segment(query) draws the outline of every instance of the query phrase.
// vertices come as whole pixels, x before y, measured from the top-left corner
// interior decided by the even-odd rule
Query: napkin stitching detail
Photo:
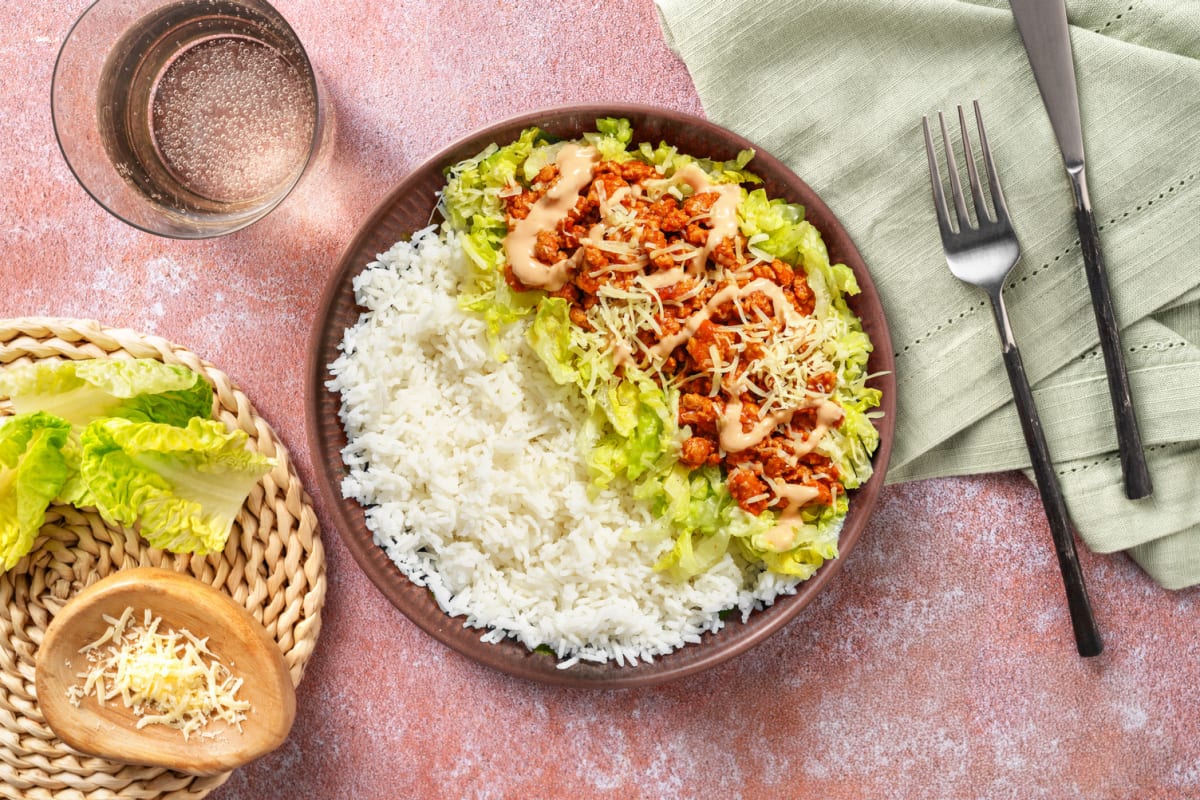
[[[1131,3],[1124,12],[1119,13],[1112,19],[1099,28],[1093,29],[1093,33],[1101,33],[1122,19],[1124,15],[1132,12],[1136,4],[1137,3]]]
[[[898,357],[959,321],[977,312],[987,306],[987,300],[981,300],[954,316],[928,330],[895,352],[893,357]],[[1138,205],[1132,210],[1124,212],[1097,225],[1098,231],[1103,231],[1107,227],[1149,208],[1195,179],[1197,173],[1193,173],[1169,186],[1154,197]],[[1012,289],[1038,275],[1048,268],[1079,248],[1080,243],[1077,238],[1064,251],[1008,284],[1007,288]]]
[[[1077,238],[1073,243],[1049,261],[1045,262],[1041,265],[1033,270],[1026,273],[1016,280],[1010,282],[1006,288],[1013,289],[1026,282],[1031,278],[1036,276],[1055,263],[1059,261],[1065,256],[1070,254],[1078,248],[1080,243]]]
[[[1087,464],[1075,466],[1068,468],[1055,471],[1060,476],[1064,476],[1084,471],[1114,460],[1114,456],[1106,456]],[[1151,448],[1143,448],[1148,450]]]
[[[902,348],[893,356],[899,356],[900,353],[907,352],[913,347],[922,343],[937,333],[947,328],[956,322],[976,312],[980,309],[986,306],[987,300],[977,302],[957,315],[937,325]]]
[[[1192,173],[1179,181],[1169,186],[1155,197],[1138,206],[1132,211],[1125,211],[1120,216],[1110,219],[1102,224],[1098,225],[1098,230],[1103,231],[1106,226],[1111,225],[1130,216],[1132,214],[1139,212],[1152,206],[1159,200],[1165,199],[1168,195],[1173,193],[1178,188],[1182,188],[1196,177],[1196,173]]]
[[[1118,454],[1104,456],[1096,459],[1089,463],[1074,466],[1062,469],[1056,470],[1057,475],[1064,476],[1085,471],[1107,463],[1111,463],[1119,458]],[[1147,453],[1166,449],[1169,445],[1148,445],[1143,448]]]
[[[1128,348],[1128,352],[1133,353],[1143,351],[1156,350],[1160,352],[1164,352],[1168,350],[1188,347],[1191,343],[1184,341],[1158,341]],[[1093,349],[1080,356],[1081,361],[1095,360],[1102,356],[1102,352],[1098,349]]]

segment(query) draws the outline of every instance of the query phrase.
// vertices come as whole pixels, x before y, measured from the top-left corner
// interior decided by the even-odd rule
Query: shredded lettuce
[[[628,120],[619,118],[604,118],[596,120],[596,131],[583,134],[583,139],[597,149],[601,160],[624,161],[630,160],[633,156],[627,149],[632,139],[633,133],[632,127]]]
[[[516,183],[518,171],[528,162],[535,149],[544,149],[547,143],[545,134],[535,127],[523,132],[518,140],[504,147],[490,146],[476,156],[454,165],[447,173],[447,184],[442,193],[439,207],[449,226],[462,233],[462,246],[475,270],[475,289],[460,296],[458,305],[479,315],[486,321],[497,357],[503,361],[507,356],[494,344],[502,328],[530,314],[538,297],[529,297],[513,292],[503,279],[504,254],[503,243],[507,230],[501,192]]]
[[[72,426],[65,420],[42,411],[15,415],[0,422],[0,568],[7,570],[15,566],[31,549],[44,520],[46,510],[67,479],[69,470],[63,453]]]
[[[744,512],[732,498],[718,468],[707,465],[691,472],[681,465],[677,464],[659,480],[646,482],[636,493],[639,498],[650,502],[652,511],[670,530],[675,539],[673,547],[654,567],[667,572],[677,580],[683,581],[708,570],[724,557],[731,542],[762,534],[774,526],[776,517],[769,512],[757,517]]]
[[[593,346],[586,346],[569,318],[569,304],[561,297],[545,297],[539,305],[526,337],[554,381],[562,385],[575,384],[586,399],[592,416],[584,430],[588,462],[593,474],[593,489],[604,489],[620,474],[633,482],[656,465],[664,455],[675,451],[678,432],[671,398],[648,376],[636,368],[628,367],[622,376],[616,376],[612,359]]]
[[[761,183],[761,178],[745,168],[754,157],[754,150],[741,150],[734,159],[723,161],[696,157],[680,152],[672,146],[662,142],[654,148],[648,143],[639,144],[638,155],[642,160],[657,167],[665,176],[671,176],[688,165],[695,164],[703,170],[714,183],[753,183]]]

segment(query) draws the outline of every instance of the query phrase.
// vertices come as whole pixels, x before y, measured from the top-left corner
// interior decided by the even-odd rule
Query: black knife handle
[[[1153,489],[1134,407],[1119,329],[1114,310],[1094,216],[1090,208],[1076,206],[1076,217],[1087,280],[1097,323],[1100,343],[1106,370],[1111,401],[1115,419],[1121,467],[1124,478],[1126,496],[1130,499],[1140,499],[1150,496]]]

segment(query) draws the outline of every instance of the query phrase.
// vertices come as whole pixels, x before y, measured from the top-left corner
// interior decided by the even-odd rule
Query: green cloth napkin
[[[1023,255],[1005,297],[1071,514],[1087,546],[1098,552],[1126,550],[1165,588],[1200,584],[1200,60],[1200,2],[1171,0],[1085,0],[1068,2],[1081,102],[1091,193],[1128,355],[1128,365],[1155,488],[1152,499],[1129,502],[1123,494],[1111,409],[1073,216],[1071,195],[1060,154],[1007,3],[1002,0],[724,0],[656,0],[667,41],[688,66],[709,119],[740,133],[788,164],[826,200],[859,247],[883,298],[895,349],[898,390],[897,432],[888,482],[1026,468],[1030,466],[985,295],[955,279],[947,270],[933,214],[920,117],[944,109],[955,132],[955,106],[979,99]]]

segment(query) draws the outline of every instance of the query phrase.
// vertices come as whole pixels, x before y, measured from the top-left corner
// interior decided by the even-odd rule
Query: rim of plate
[[[517,115],[474,131],[436,153],[394,187],[358,228],[325,285],[311,333],[305,397],[306,427],[315,470],[320,504],[327,509],[339,534],[361,569],[391,603],[424,631],[469,659],[518,677],[558,686],[603,688],[648,686],[675,680],[717,666],[763,641],[795,618],[835,576],[861,536],[881,492],[890,455],[895,424],[895,367],[890,337],[879,296],[862,257],[845,229],[817,193],[781,162],[738,134],[691,114],[639,104],[590,104],[553,107]],[[861,319],[874,347],[869,364],[871,385],[882,390],[879,445],[873,457],[874,474],[863,486],[851,492],[850,509],[839,538],[839,557],[827,562],[793,594],[778,597],[771,606],[753,612],[745,623],[736,614],[719,630],[661,657],[631,665],[583,663],[559,670],[555,656],[531,652],[510,637],[493,644],[479,640],[486,630],[465,627],[463,618],[446,615],[428,590],[411,582],[374,541],[359,503],[341,497],[340,484],[346,471],[340,456],[347,439],[339,417],[341,397],[327,388],[328,364],[336,358],[346,327],[356,321],[361,309],[355,304],[351,282],[379,253],[427,224],[435,203],[434,191],[444,183],[442,169],[476,153],[490,143],[507,143],[526,127],[537,125],[552,135],[573,139],[603,117],[625,117],[634,127],[633,142],[666,140],[692,155],[729,159],[747,147],[756,151],[748,169],[762,177],[769,197],[781,197],[805,205],[807,219],[819,229],[833,260],[852,267],[862,291],[848,302]]]

